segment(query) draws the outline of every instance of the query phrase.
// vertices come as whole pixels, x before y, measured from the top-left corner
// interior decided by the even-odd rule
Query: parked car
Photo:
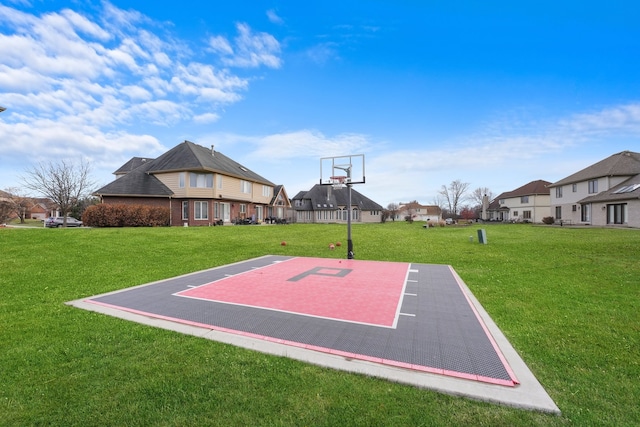
[[[447,218],[445,221],[446,224],[449,225],[455,224],[455,220],[452,218]]]
[[[63,217],[50,217],[45,220],[45,226],[50,228],[63,227]],[[67,227],[80,227],[83,225],[82,221],[76,219],[72,217],[67,217],[66,223]]]

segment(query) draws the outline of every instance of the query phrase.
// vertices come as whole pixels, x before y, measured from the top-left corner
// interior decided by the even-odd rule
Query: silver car
[[[45,226],[49,228],[63,227],[63,217],[50,217],[45,220]],[[76,219],[72,217],[67,217],[66,226],[69,227],[80,227],[83,225],[82,221]]]

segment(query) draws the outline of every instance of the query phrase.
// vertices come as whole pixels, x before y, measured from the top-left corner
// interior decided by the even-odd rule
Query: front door
[[[226,223],[230,222],[230,204],[228,203],[220,203],[221,212],[221,216],[224,222]]]

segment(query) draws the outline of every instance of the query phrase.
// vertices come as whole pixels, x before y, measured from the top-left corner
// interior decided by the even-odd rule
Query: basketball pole
[[[351,175],[352,163],[347,166],[343,166],[333,165],[334,169],[340,169],[346,172],[346,184],[348,191],[348,201],[347,230],[347,251],[348,249],[347,258],[350,259],[354,259],[353,245],[351,233],[351,221],[352,209],[351,186],[352,188],[351,179]]]
[[[350,259],[354,259],[353,246],[352,238],[351,233],[351,217],[352,213],[351,208],[352,201],[351,196],[351,189],[352,185],[350,182],[350,167],[347,172],[349,180],[347,184],[348,194],[348,208],[347,229],[348,233],[347,234],[347,247],[348,251],[347,258]]]

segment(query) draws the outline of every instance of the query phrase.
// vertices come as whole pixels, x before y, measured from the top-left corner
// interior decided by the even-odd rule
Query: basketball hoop
[[[345,186],[346,176],[331,176],[330,179],[331,184],[334,190],[335,189],[340,189],[344,187]]]

